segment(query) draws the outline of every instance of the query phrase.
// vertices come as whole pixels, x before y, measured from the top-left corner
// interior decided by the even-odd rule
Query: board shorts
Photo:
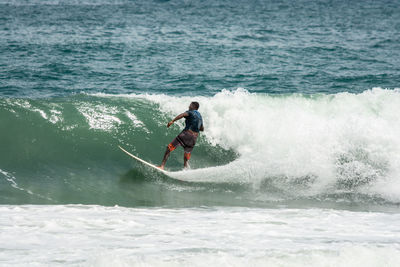
[[[185,153],[185,157],[186,157],[190,158],[190,154],[192,151],[196,142],[197,138],[197,136],[187,130],[184,130],[175,138],[172,141],[168,146],[168,149],[171,151],[175,150],[180,144],[183,148]]]

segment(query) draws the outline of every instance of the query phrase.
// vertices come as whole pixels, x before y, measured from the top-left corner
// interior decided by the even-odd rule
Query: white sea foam
[[[49,120],[51,123],[55,124],[59,122],[62,122],[63,120],[62,116],[62,112],[59,110],[53,108],[53,109],[50,110],[50,115],[51,113]]]
[[[113,266],[168,266],[199,266],[247,266],[262,267],[266,266],[305,267],[316,266],[320,267],[355,266],[369,267],[386,266],[396,266],[400,261],[400,255],[398,249],[388,248],[370,247],[350,246],[350,245],[336,251],[313,250],[307,251],[301,251],[290,254],[286,252],[270,252],[267,257],[252,258],[235,256],[225,252],[209,253],[200,253],[194,256],[180,257],[176,257],[172,256],[167,259],[159,257],[133,256],[129,257],[120,256],[109,253],[102,255],[88,263],[88,266],[104,267]]]
[[[17,189],[20,190],[25,191],[30,194],[34,194],[31,191],[27,190],[25,190],[19,187],[16,181],[16,179],[13,175],[8,172],[4,171],[5,170],[0,169],[0,174],[2,174],[5,178],[11,185],[12,187]]]
[[[51,105],[47,106],[47,109],[36,107],[35,104],[31,103],[27,100],[21,99],[8,99],[6,101],[9,106],[22,108],[39,114],[44,120],[48,121],[53,124],[55,124],[63,121],[62,113],[62,109],[60,105],[52,103]],[[16,113],[16,111],[12,109],[10,109],[11,112]]]
[[[91,129],[95,129],[99,130],[110,131],[117,125],[122,124],[122,121],[115,115],[118,114],[118,107],[111,107],[104,105],[99,104],[93,105],[87,103],[83,103],[77,107],[78,111],[85,117]]]
[[[133,124],[136,128],[139,128],[143,130],[147,133],[151,133],[150,132],[143,122],[137,118],[135,114],[132,112],[126,109],[125,114],[132,122]]]
[[[0,231],[0,262],[2,266],[179,266],[289,266],[398,266],[400,262],[400,249],[399,214],[367,212],[356,212],[321,209],[265,209],[243,208],[149,209],[72,205],[30,206],[0,206],[2,231]]]
[[[22,187],[18,185],[17,180],[16,182],[16,177],[14,176],[9,172],[0,169],[0,174],[9,182],[12,187],[18,190],[23,191],[31,195],[34,195],[40,198],[46,199],[48,200],[52,200],[51,198],[44,196],[40,194],[35,193],[28,189]]]

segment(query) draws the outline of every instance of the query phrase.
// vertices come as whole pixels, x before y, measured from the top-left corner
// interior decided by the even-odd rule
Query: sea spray
[[[400,173],[400,119],[398,115],[400,103],[400,91],[375,88],[359,94],[342,93],[331,95],[302,95],[298,94],[281,96],[249,93],[243,89],[232,91],[223,91],[210,98],[204,97],[173,97],[154,95],[146,96],[146,98],[159,103],[161,111],[176,114],[183,110],[192,98],[200,101],[206,128],[204,135],[210,144],[217,144],[227,149],[232,149],[240,155],[235,161],[218,169],[225,168],[223,180],[230,178],[243,181],[256,183],[268,177],[276,177],[278,183],[284,181],[283,187],[287,186],[286,181],[309,183],[310,189],[309,193],[320,193],[334,188],[348,190],[360,190],[364,192],[379,193],[398,202],[400,195],[394,196],[392,188],[399,188],[396,179]],[[204,169],[201,176],[213,179],[221,178],[221,171],[213,169],[208,172]],[[181,173],[189,178],[195,173]]]

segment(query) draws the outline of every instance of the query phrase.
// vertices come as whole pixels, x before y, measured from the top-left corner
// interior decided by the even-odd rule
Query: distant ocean
[[[300,0],[234,1],[117,1],[0,0],[0,266],[400,266],[400,1],[305,1]],[[187,108],[191,101],[199,101],[205,127],[192,154],[190,170],[183,171],[183,149],[172,152],[166,168],[173,172],[173,179],[140,165],[118,149],[118,144],[140,157],[155,164],[160,164],[166,145],[182,130],[182,121],[167,129],[166,123]]]

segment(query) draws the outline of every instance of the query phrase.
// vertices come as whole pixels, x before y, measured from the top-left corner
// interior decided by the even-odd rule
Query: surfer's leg
[[[184,149],[184,168],[189,168],[189,166],[188,161],[190,160],[192,149],[193,151],[193,147],[185,146]]]
[[[184,131],[181,137],[181,135],[178,136],[179,139],[179,136],[182,141],[182,145],[184,149],[184,168],[189,168],[188,162],[191,156],[191,153],[193,149],[197,139],[197,135],[192,134],[190,131]]]
[[[191,156],[191,153],[189,152],[184,152],[184,168],[189,168],[188,162]]]
[[[171,152],[177,148],[180,144],[175,138],[167,147],[161,164],[159,167],[162,169],[164,169],[166,162]]]

